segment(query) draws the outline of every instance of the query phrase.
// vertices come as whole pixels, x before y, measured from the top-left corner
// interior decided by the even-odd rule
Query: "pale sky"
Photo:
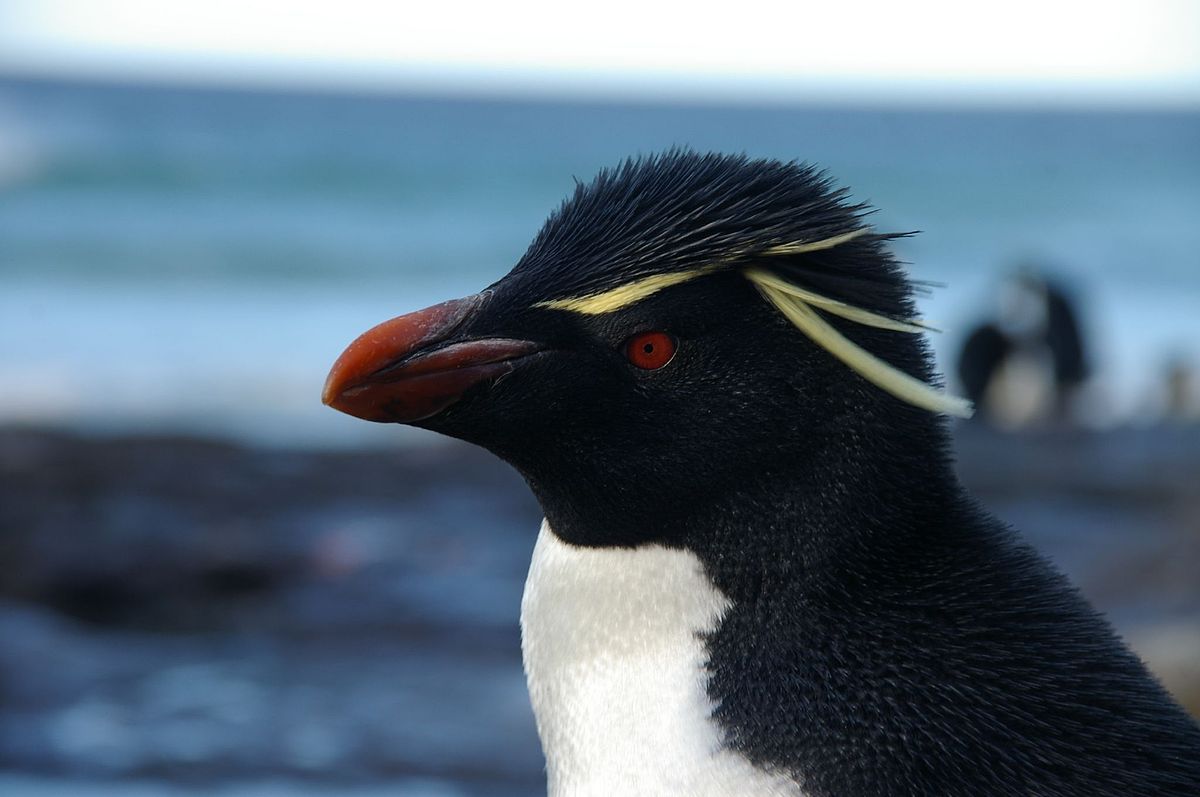
[[[1060,100],[1200,106],[1200,0],[1011,0],[985,3],[968,0],[897,0],[878,2],[728,0],[678,4],[628,0],[495,0],[487,3],[240,0],[199,2],[119,0],[0,0],[0,71],[313,86],[464,91],[737,98],[913,98]]]

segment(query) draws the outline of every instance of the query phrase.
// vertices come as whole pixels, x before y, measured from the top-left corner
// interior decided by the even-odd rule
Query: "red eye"
[[[653,331],[636,334],[625,343],[625,353],[628,359],[633,365],[646,370],[654,370],[662,368],[672,360],[677,348],[676,339],[669,334],[661,331]]]

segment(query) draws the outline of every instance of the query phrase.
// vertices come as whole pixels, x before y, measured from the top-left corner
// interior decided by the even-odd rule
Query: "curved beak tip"
[[[322,391],[321,400],[323,404],[336,409],[335,403],[338,396],[341,393],[339,381],[335,378],[336,372],[331,370],[325,381]]]

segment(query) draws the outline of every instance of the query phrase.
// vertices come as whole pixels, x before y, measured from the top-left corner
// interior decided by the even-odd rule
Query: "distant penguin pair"
[[[970,406],[931,387],[934,375],[907,281],[860,206],[809,165],[674,150],[604,171],[555,211],[510,274],[480,293],[384,322],[353,342],[333,367],[324,392],[326,404],[370,421],[408,423],[480,444],[515,466],[545,510],[522,603],[522,650],[552,795],[764,795],[818,797],[1057,795],[1132,797],[1200,795],[1200,730],[1061,574],[971,499],[954,477],[945,415],[968,415]]]

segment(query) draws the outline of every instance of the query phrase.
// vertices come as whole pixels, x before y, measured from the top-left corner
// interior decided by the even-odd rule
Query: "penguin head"
[[[624,163],[581,186],[550,218],[511,273],[480,293],[384,322],[353,342],[331,370],[323,398],[330,406],[370,421],[407,423],[482,445],[514,465],[527,479],[558,531],[574,529],[580,543],[630,545],[657,538],[684,507],[703,507],[734,485],[780,478],[835,450],[841,459],[868,434],[908,429],[917,438],[936,438],[937,412],[962,413],[963,404],[932,389],[929,357],[912,314],[911,289],[884,245],[892,236],[872,232],[863,221],[868,208],[849,203],[824,175],[807,165],[678,151]]]

